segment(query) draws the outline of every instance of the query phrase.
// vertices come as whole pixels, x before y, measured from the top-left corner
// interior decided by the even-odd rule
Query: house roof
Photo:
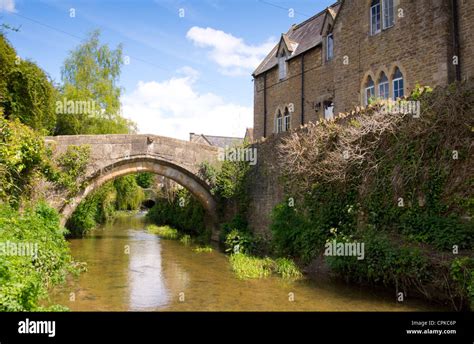
[[[295,57],[321,44],[322,40],[321,32],[326,16],[328,13],[334,18],[338,12],[341,4],[338,0],[338,2],[328,7],[328,8],[303,22],[297,25],[293,25],[286,34],[283,34],[279,42],[271,51],[252,74],[254,76],[261,74],[275,67],[278,63],[277,54],[282,41],[287,45],[287,47],[291,54],[290,58]]]
[[[214,136],[202,134],[197,134],[191,133],[190,136],[190,141],[193,142],[205,142],[211,146],[219,147],[222,148],[231,147],[233,146],[242,144],[244,139],[242,138],[234,137]]]

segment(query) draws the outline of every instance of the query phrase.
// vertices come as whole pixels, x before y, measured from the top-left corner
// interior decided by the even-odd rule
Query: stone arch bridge
[[[65,152],[69,146],[82,146],[86,145],[90,147],[90,156],[84,176],[85,188],[72,198],[66,199],[64,195],[57,193],[48,194],[48,202],[59,211],[63,225],[85,197],[105,183],[119,177],[134,173],[145,172],[151,172],[171,179],[186,188],[199,200],[206,210],[214,230],[217,222],[216,203],[210,192],[207,184],[197,176],[199,165],[205,161],[213,165],[217,162],[218,152],[217,148],[166,137],[151,135],[86,135],[45,137],[46,144],[51,147],[54,155],[58,156]]]

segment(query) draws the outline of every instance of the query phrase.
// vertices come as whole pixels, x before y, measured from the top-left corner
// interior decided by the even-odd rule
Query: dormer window
[[[282,80],[286,78],[287,74],[287,57],[285,52],[283,51],[282,50],[278,57],[279,76],[279,80]]]
[[[327,49],[326,60],[328,61],[332,60],[334,56],[334,38],[332,33],[330,33],[327,35],[326,42],[326,51]]]

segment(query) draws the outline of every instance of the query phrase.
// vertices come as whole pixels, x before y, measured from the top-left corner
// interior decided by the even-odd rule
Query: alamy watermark
[[[247,147],[233,147],[225,146],[225,148],[218,148],[218,160],[221,161],[244,162],[249,162],[250,165],[254,166],[257,162],[257,148]]]
[[[96,102],[93,100],[68,100],[67,98],[63,98],[63,101],[56,101],[56,114],[65,114],[76,115],[83,114],[92,115],[96,113]]]
[[[387,99],[383,104],[381,110],[381,114],[401,115],[399,114],[407,115],[411,115],[415,118],[419,118],[421,114],[421,105],[420,101],[399,100]]]
[[[354,256],[359,260],[363,260],[365,257],[365,244],[358,242],[338,242],[335,240],[325,243],[325,250],[324,255],[327,256],[349,256],[347,257]]]
[[[5,242],[0,242],[0,256],[31,256],[36,258],[38,255],[38,243],[24,242],[17,242],[7,241]]]

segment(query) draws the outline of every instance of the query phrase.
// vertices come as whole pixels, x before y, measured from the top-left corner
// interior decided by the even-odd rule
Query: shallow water
[[[51,302],[65,305],[73,311],[420,311],[437,310],[435,306],[416,300],[407,300],[402,303],[396,302],[394,293],[381,293],[359,287],[326,280],[321,282],[305,279],[295,282],[288,282],[277,277],[255,280],[240,280],[236,278],[229,265],[227,256],[216,250],[211,253],[195,253],[192,248],[177,241],[162,240],[156,235],[147,233],[143,215],[121,218],[94,231],[85,238],[70,240],[71,251],[76,260],[86,262],[89,270],[76,278],[70,279],[67,285],[54,291]]]

